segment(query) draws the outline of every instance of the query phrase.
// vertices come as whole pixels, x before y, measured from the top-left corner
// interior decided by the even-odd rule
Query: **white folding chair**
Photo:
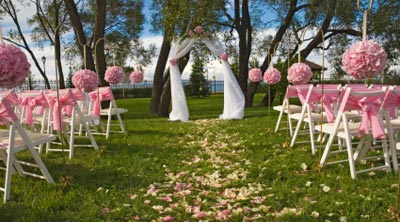
[[[400,119],[398,118],[397,111],[400,107],[400,87],[390,86],[386,94],[381,106],[381,112],[383,112],[384,120],[384,124],[386,128],[386,132],[389,139],[390,149],[394,171],[397,172],[399,171],[399,167],[398,160],[396,144],[400,141]]]
[[[74,152],[74,147],[93,147],[97,152],[99,148],[96,141],[90,129],[89,125],[92,118],[88,115],[83,115],[77,102],[74,96],[72,91],[68,89],[60,92],[59,98],[57,99],[57,95],[53,93],[54,94],[48,94],[46,95],[50,105],[51,109],[51,114],[49,120],[52,122],[48,124],[49,128],[48,132],[55,130],[63,133],[59,133],[60,142],[63,138],[63,134],[67,139],[69,146],[69,150],[55,148],[51,148],[47,145],[46,153],[50,151],[69,152],[69,158],[72,159]],[[75,140],[76,138],[75,131],[82,124],[90,141],[90,144],[77,144]],[[63,114],[61,110],[69,106],[68,116]],[[58,105],[58,99],[59,99],[60,104]]]
[[[329,138],[326,145],[320,162],[320,166],[337,163],[348,162],[351,176],[354,180],[357,174],[382,169],[391,170],[391,168],[385,132],[383,128],[383,124],[382,119],[379,113],[380,108],[386,89],[380,90],[369,89],[357,90],[353,90],[349,86],[342,96],[341,101],[336,119],[334,123],[326,123],[319,126],[315,126],[316,131],[320,130],[324,133],[329,134]],[[332,151],[333,142],[336,137],[345,141],[346,149],[344,150]],[[327,162],[327,157],[346,150],[348,156],[344,159],[330,162]],[[356,111],[360,112],[361,118],[361,122],[350,122],[347,111]],[[362,164],[362,169],[356,168],[356,163],[360,162],[376,160],[377,161],[384,159],[384,163],[380,166],[379,163],[367,164]],[[383,147],[383,155],[374,153],[368,155],[369,151],[375,150],[379,147]],[[359,136],[360,139],[355,150],[352,141]],[[379,146],[372,146],[373,140],[382,142]]]
[[[275,132],[276,132],[280,129],[287,129],[285,125],[285,127],[281,127],[282,122],[283,123],[288,124],[289,131],[291,136],[293,135],[293,125],[291,115],[295,113],[300,113],[302,109],[302,106],[293,104],[290,104],[290,99],[299,98],[298,95],[297,88],[302,88],[307,89],[310,85],[308,84],[306,85],[289,85],[287,88],[284,99],[282,105],[276,106],[273,107],[273,109],[280,112],[278,118],[276,125]],[[286,115],[287,121],[285,122],[283,121],[283,117],[285,113]]]
[[[340,85],[331,85],[327,86],[321,85],[315,87],[310,85],[308,90],[307,95],[304,101],[303,106],[301,113],[297,113],[292,115],[291,117],[298,120],[297,125],[291,140],[290,147],[293,147],[297,140],[303,123],[308,125],[308,131],[306,134],[310,137],[306,142],[310,142],[311,146],[312,155],[314,155],[316,151],[315,138],[315,124],[317,123],[321,124],[325,122],[333,122],[335,118],[335,114],[334,112],[335,108],[334,105],[338,98],[340,91]],[[322,140],[322,135],[319,135],[318,141]],[[299,91],[298,93],[300,94],[303,92]],[[318,110],[318,112],[314,111]]]
[[[1,187],[0,190],[4,192],[4,203],[9,199],[11,190],[11,180],[12,174],[17,173],[21,175],[32,176],[38,178],[47,180],[50,183],[54,183],[54,181],[38,153],[33,147],[50,142],[56,139],[56,137],[52,135],[43,134],[26,131],[22,126],[13,109],[5,98],[0,98],[0,123],[4,123],[8,125],[8,130],[0,130],[0,157],[5,166],[6,167],[1,168],[5,170],[5,182],[4,187]],[[23,151],[29,152],[34,161],[31,162],[27,160],[22,161],[17,158],[17,154]],[[36,171],[29,171],[25,168],[37,168],[40,170],[41,174],[36,173]]]
[[[129,110],[117,107],[111,88],[112,87],[100,87],[99,86],[98,91],[94,91],[89,94],[89,95],[91,99],[91,106],[90,106],[93,111],[93,115],[96,116],[106,116],[107,118],[107,123],[105,135],[107,140],[109,137],[110,132],[119,133],[125,133],[126,131],[120,114],[125,113]],[[101,109],[101,102],[103,102],[104,101],[110,101],[109,108],[103,109]],[[111,128],[112,125],[118,125],[120,130],[116,131],[112,131]],[[112,124],[112,116],[116,116],[117,118],[118,124]]]

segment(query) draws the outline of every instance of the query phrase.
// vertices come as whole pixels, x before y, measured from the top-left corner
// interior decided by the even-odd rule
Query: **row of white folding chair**
[[[0,158],[4,165],[5,175],[4,186],[0,188],[0,190],[4,192],[3,202],[5,203],[10,197],[12,175],[16,173],[25,176],[31,176],[45,180],[50,183],[55,183],[44,163],[37,152],[33,147],[53,141],[57,138],[52,135],[31,132],[23,128],[20,121],[14,111],[12,107],[6,98],[0,97],[0,123],[6,124],[8,126],[8,130],[0,130]],[[17,158],[17,154],[26,150],[34,160],[30,161],[26,160],[22,161]],[[42,174],[39,174],[34,171],[27,170],[26,168],[38,168]]]
[[[87,114],[83,114],[73,92],[69,89],[59,91],[59,95],[57,97],[57,93],[50,93],[46,94],[47,97],[50,104],[50,112],[51,112],[48,125],[48,132],[52,133],[54,130],[59,132],[58,135],[61,142],[63,144],[65,136],[67,139],[66,141],[69,145],[68,149],[60,148],[50,148],[48,145],[46,148],[46,153],[51,152],[49,151],[68,152],[70,160],[74,154],[74,147],[93,147],[96,151],[99,149],[96,141],[90,129],[90,124],[93,120],[93,116]],[[90,140],[90,144],[77,144],[75,132],[81,127],[82,125],[86,133],[88,139]],[[61,110],[64,108],[70,109],[69,116],[63,114]]]
[[[297,124],[289,147],[293,147],[296,142],[298,142],[298,136],[300,133],[303,123],[309,127],[305,130],[305,134],[309,135],[309,140],[305,140],[311,144],[311,149],[313,156],[316,152],[315,137],[315,123],[330,122],[334,121],[335,115],[334,110],[336,109],[334,105],[338,98],[340,91],[340,85],[321,85],[317,86],[309,85],[308,89],[298,88],[297,90],[299,97],[303,97],[302,102],[302,109],[300,113],[291,114],[290,118],[297,120]],[[321,141],[323,135],[319,135],[318,141]]]
[[[368,172],[374,170],[385,169],[391,172],[391,166],[389,158],[395,152],[392,146],[388,147],[382,119],[380,113],[381,104],[386,92],[386,88],[380,89],[361,89],[353,90],[352,87],[347,87],[341,96],[338,112],[334,122],[315,126],[315,130],[330,135],[325,146],[323,154],[320,161],[320,166],[344,162],[348,162],[351,176],[354,180],[358,173]],[[371,149],[373,140],[380,143],[380,145],[383,149],[383,153],[384,165],[377,165],[378,163],[371,164],[370,168],[368,164],[362,164],[364,167],[360,169],[356,167],[356,164],[370,159],[382,159],[382,155],[366,155]],[[327,162],[328,156],[343,151],[347,152],[347,159],[331,162]],[[334,141],[337,138],[345,141],[346,149],[333,151],[332,148]],[[353,113],[348,111],[356,111],[361,113],[361,122],[350,121]],[[356,149],[354,149],[352,141],[360,136]]]
[[[290,100],[293,99],[299,99],[297,89],[307,89],[311,85],[307,84],[305,85],[289,85],[286,90],[282,105],[274,106],[273,109],[279,112],[279,114],[275,129],[275,133],[276,132],[283,129],[288,130],[291,136],[293,135],[293,125],[291,115],[295,113],[300,113],[302,109],[302,106],[300,105],[291,104]],[[288,124],[284,127],[281,127],[282,124]],[[283,116],[286,116],[286,121],[282,121],[285,117]]]

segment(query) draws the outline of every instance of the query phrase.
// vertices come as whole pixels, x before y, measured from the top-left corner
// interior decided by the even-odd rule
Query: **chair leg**
[[[93,136],[93,135],[90,130],[90,128],[87,122],[85,122],[83,123],[85,128],[87,132],[87,134],[90,140],[92,145],[97,152],[99,149],[99,148],[96,141]]]
[[[331,134],[325,147],[324,150],[323,154],[320,161],[320,165],[321,167],[325,164],[327,157],[329,153],[335,137],[336,136],[335,134]]]
[[[355,162],[353,158],[353,153],[352,148],[351,137],[347,137],[349,138],[346,138],[346,145],[348,156],[349,167],[351,176],[352,179],[356,179],[356,175]]]
[[[276,133],[278,131],[280,124],[282,120],[283,114],[284,113],[282,109],[282,112],[281,110],[276,124],[275,131]]]
[[[109,137],[111,125],[111,120],[112,114],[111,116],[111,111],[110,109],[107,122],[106,131],[106,139],[110,138]]]
[[[125,133],[125,128],[121,117],[119,113],[117,113],[117,117],[119,122],[120,128],[122,133]]]

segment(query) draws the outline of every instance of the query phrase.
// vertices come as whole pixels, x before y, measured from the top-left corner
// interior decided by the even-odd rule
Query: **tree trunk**
[[[168,117],[169,113],[169,108],[171,100],[171,86],[169,78],[168,79],[165,86],[163,92],[162,90],[161,98],[159,103],[158,112],[159,115],[164,117]],[[169,72],[168,70],[168,74],[169,76]]]
[[[240,7],[240,0],[235,0],[235,26],[238,33],[239,39],[239,73],[238,82],[242,90],[242,91],[246,98],[245,106],[248,107],[252,105],[252,101],[248,101],[247,96],[248,66],[248,62],[250,57],[252,40],[251,32],[252,32],[250,17],[248,6],[248,0],[243,0]],[[241,8],[241,13],[239,12]]]
[[[150,105],[150,112],[155,113],[157,113],[160,106],[160,102],[164,84],[163,79],[163,75],[166,65],[171,47],[171,43],[167,38],[164,34],[164,36],[163,41],[161,47],[160,52],[156,66],[154,75],[153,80],[153,84],[151,100]],[[169,103],[168,106],[166,107],[169,107]]]
[[[104,38],[105,31],[106,9],[106,1],[102,0],[96,0],[96,7],[95,22],[94,35],[95,49],[96,71],[100,79],[100,85],[103,86],[107,86],[108,84],[109,83],[104,80],[105,71],[106,69],[106,65],[104,49]]]
[[[171,90],[170,81],[168,77],[168,80],[164,89],[161,96],[160,104],[158,110],[158,114],[161,116],[168,116],[169,112],[169,107],[171,100]],[[182,74],[182,72],[186,66],[189,60],[190,51],[188,54],[180,59],[178,65],[181,72]],[[167,75],[169,75],[169,71],[168,70]]]
[[[86,55],[86,61],[84,61],[84,68],[89,69],[93,71],[96,71],[93,58],[91,49],[88,45],[79,14],[75,3],[74,0],[65,0],[65,5],[70,17],[71,24],[74,29],[75,35],[77,39],[77,43],[81,54],[83,59]],[[85,56],[84,50],[84,46],[86,46],[86,54]]]

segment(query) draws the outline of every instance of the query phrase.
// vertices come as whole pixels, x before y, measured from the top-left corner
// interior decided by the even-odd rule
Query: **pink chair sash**
[[[10,122],[14,122],[18,120],[18,119],[11,106],[9,102],[6,98],[1,98],[0,101],[0,124],[3,125]]]
[[[8,103],[11,105],[19,105],[20,103],[19,99],[17,95],[14,90],[8,90],[10,91],[0,93],[0,95],[7,99]]]
[[[373,137],[382,139],[386,138],[383,126],[381,121],[379,120],[378,115],[379,109],[381,105],[381,96],[358,97],[351,95],[351,91],[346,91],[346,92],[343,98],[343,101],[339,109],[342,112],[353,110],[357,110],[362,111],[362,116],[361,123],[359,129],[359,137],[372,131]]]
[[[99,92],[94,91],[89,94],[90,98],[93,102],[93,106],[92,113],[94,116],[99,116],[100,114],[100,105],[102,101],[107,101],[114,100],[113,94],[111,88],[109,87],[103,87],[99,89]],[[101,90],[104,89],[106,90]]]
[[[332,88],[329,90],[323,92],[318,90],[314,90],[313,91],[314,88],[311,88],[308,92],[306,100],[307,102],[310,106],[313,111],[316,108],[314,104],[316,102],[321,102],[322,99],[322,105],[323,105],[326,116],[328,122],[332,122],[335,120],[335,116],[334,112],[332,108],[332,104],[337,101],[338,93],[339,95],[339,90],[334,89]],[[315,88],[315,89],[316,89],[319,87]]]
[[[21,100],[21,104],[26,107],[25,110],[25,118],[24,122],[27,124],[32,124],[33,122],[33,109],[36,107],[49,107],[49,105],[46,98],[43,93],[40,93],[39,96],[35,97],[31,97],[31,96],[24,97],[22,96]]]
[[[393,89],[389,89],[386,94],[381,106],[382,109],[386,109],[389,113],[390,117],[392,118],[396,117],[396,108],[399,108],[400,106],[400,94],[398,90],[399,90],[398,88],[395,92]]]
[[[53,126],[54,130],[60,131],[63,127],[62,115],[61,114],[61,109],[66,106],[75,106],[77,105],[76,100],[72,92],[73,91],[68,90],[67,91],[64,95],[59,98],[59,104],[57,101],[57,97],[55,96],[48,97],[48,101],[53,111]]]

